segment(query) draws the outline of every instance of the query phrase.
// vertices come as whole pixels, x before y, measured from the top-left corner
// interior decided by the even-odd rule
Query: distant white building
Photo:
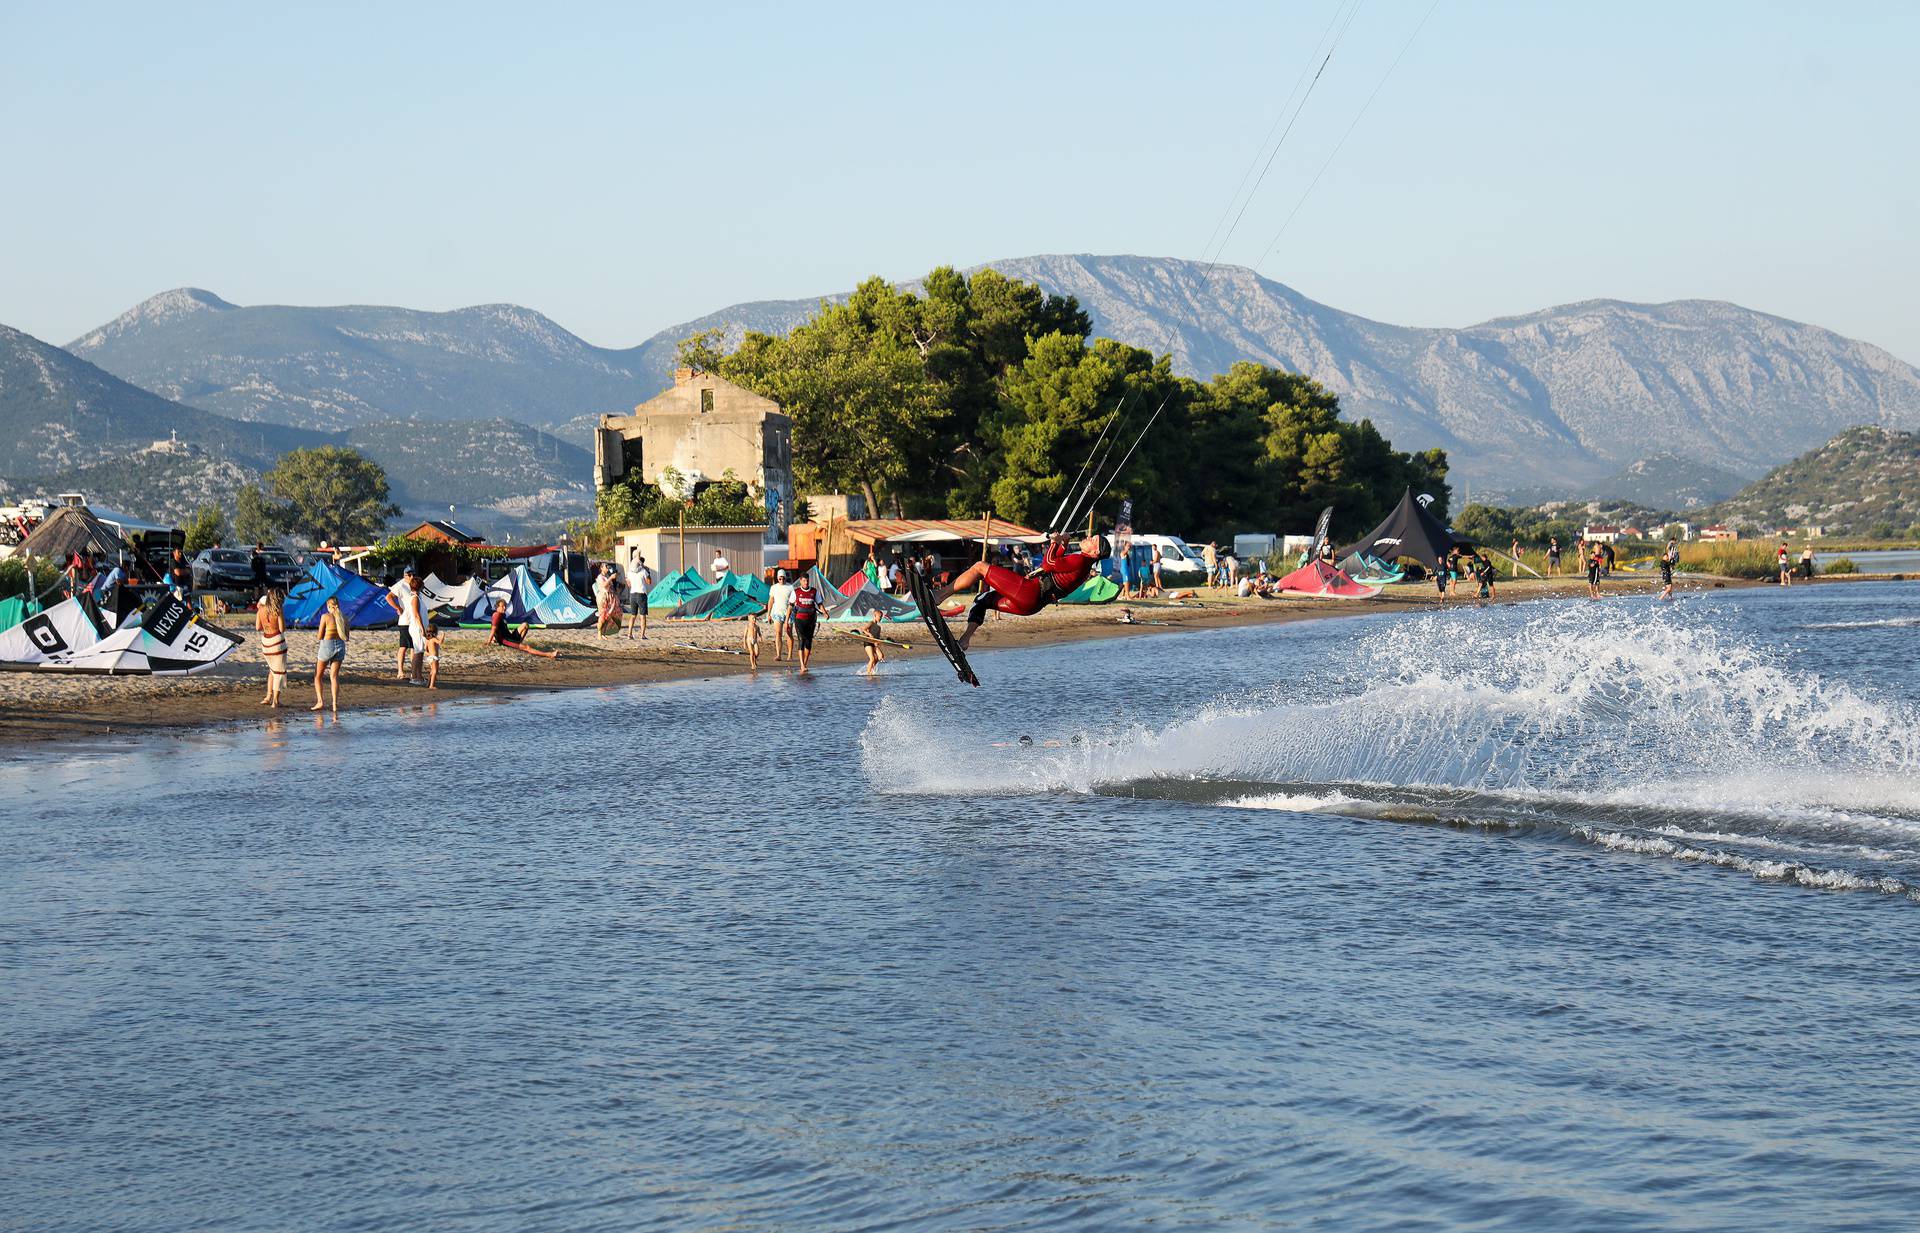
[[[1622,537],[1622,528],[1617,526],[1605,524],[1594,524],[1584,527],[1582,534],[1584,539],[1590,543],[1615,543]]]

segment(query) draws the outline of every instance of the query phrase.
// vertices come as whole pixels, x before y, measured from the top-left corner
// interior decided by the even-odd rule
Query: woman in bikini
[[[324,676],[328,679],[331,687],[332,711],[337,715],[338,705],[339,672],[345,657],[349,636],[347,624],[337,598],[329,598],[318,622],[314,683],[316,702],[310,710],[318,712],[326,708],[323,700],[321,683]]]
[[[261,653],[268,670],[267,691],[261,705],[277,708],[287,675],[287,644],[280,592],[269,588],[259,599],[255,626],[261,640]]]

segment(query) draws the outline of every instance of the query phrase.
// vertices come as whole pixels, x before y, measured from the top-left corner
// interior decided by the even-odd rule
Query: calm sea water
[[[0,1226],[41,1230],[1913,1229],[1920,1220],[1920,585],[1734,592],[1198,633],[980,656],[981,692],[922,662],[871,683],[847,673],[600,691],[237,731],[0,761]]]

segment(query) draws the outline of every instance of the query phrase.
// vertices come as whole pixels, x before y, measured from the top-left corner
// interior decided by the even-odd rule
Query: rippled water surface
[[[871,683],[847,673],[608,690],[225,732],[87,751],[16,751],[0,764],[0,1227],[30,1229],[1569,1229],[1912,1230],[1920,1217],[1920,585],[1884,584],[1747,591],[1206,632],[980,656],[981,692],[920,661]]]

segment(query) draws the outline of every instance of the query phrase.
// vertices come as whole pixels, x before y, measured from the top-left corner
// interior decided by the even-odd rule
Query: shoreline
[[[771,638],[763,638],[760,668],[751,669],[740,651],[742,623],[671,622],[652,621],[646,639],[599,638],[590,630],[532,631],[530,643],[562,653],[554,662],[487,645],[478,630],[450,635],[442,658],[442,685],[433,691],[393,680],[394,640],[390,630],[357,631],[341,681],[342,711],[401,710],[432,703],[649,683],[791,673],[795,665],[773,659]],[[267,675],[252,628],[238,623],[226,627],[246,640],[217,669],[191,678],[92,677],[22,672],[0,673],[0,748],[85,743],[102,737],[192,732],[309,715],[314,635],[309,631],[289,631],[289,675],[278,710],[259,705]],[[976,651],[1031,647],[1115,637],[1370,615],[1438,612],[1431,589],[1405,584],[1364,602],[1307,598],[1266,600],[1205,593],[1190,601],[1143,600],[1094,606],[1055,606],[1033,617],[993,619],[983,630]],[[1502,580],[1491,603],[1585,599],[1584,578]],[[857,627],[822,626],[816,641],[815,669],[842,669],[861,663],[865,645],[849,636]],[[910,649],[886,648],[887,660],[939,658],[921,624],[887,626],[886,635],[912,644]],[[1684,592],[1776,585],[1765,581],[1699,578],[1675,588]],[[1652,578],[1615,577],[1602,585],[1609,595],[1658,590]],[[1477,607],[1478,599],[1464,594],[1447,607]],[[1118,622],[1121,607],[1132,607],[1137,624]],[[1842,574],[1831,581],[1891,580]]]

